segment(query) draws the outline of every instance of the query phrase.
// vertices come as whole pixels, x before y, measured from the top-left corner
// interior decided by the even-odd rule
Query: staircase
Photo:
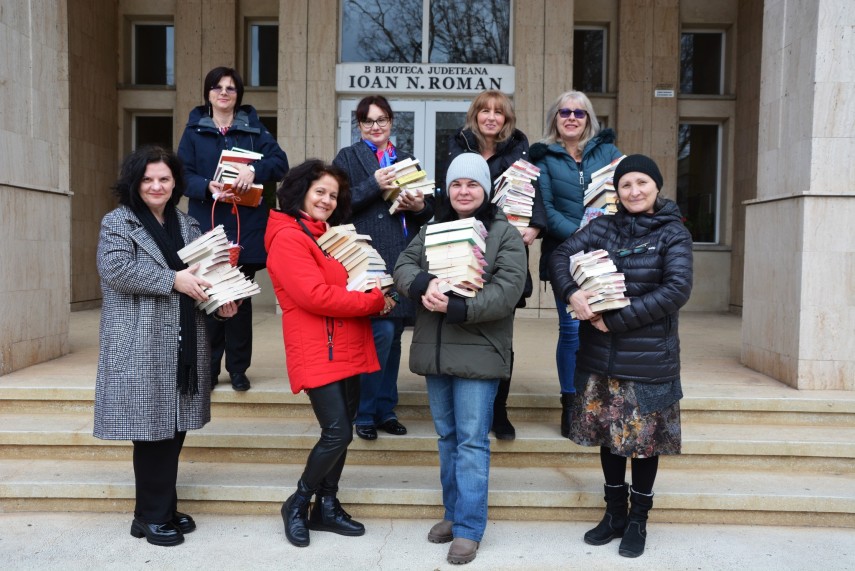
[[[689,523],[723,523],[855,527],[855,393],[840,391],[796,391],[738,364],[740,318],[728,315],[687,313],[681,316],[684,372],[683,455],[661,458],[652,521]],[[71,354],[0,378],[0,511],[132,511],[134,490],[130,443],[101,441],[91,437],[94,380],[97,361],[97,310],[72,314]],[[238,394],[222,381],[212,395],[212,421],[205,429],[188,433],[180,465],[179,494],[181,509],[197,513],[274,514],[294,487],[319,431],[306,395],[292,395],[285,378],[279,316],[257,310],[252,390]],[[493,441],[489,515],[493,519],[536,520],[597,520],[602,512],[602,480],[597,449],[580,447],[560,437],[558,391],[554,372],[555,320],[516,320],[516,376],[511,387],[508,412],[518,431],[515,442]],[[339,497],[357,517],[439,518],[442,514],[436,441],[421,378],[406,371],[409,334],[405,334],[398,415],[410,432],[405,436],[382,435],[372,443],[356,438],[350,448]]]

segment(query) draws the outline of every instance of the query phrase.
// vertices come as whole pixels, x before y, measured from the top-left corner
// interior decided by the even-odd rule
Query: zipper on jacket
[[[332,318],[326,317],[325,319],[326,323],[326,327],[328,347],[328,355],[329,361],[333,361],[333,342],[334,322]]]
[[[440,363],[441,339],[442,339],[442,327],[444,318],[440,316],[440,320],[437,325],[436,346],[436,374],[439,375],[441,374]]]
[[[585,187],[584,173],[583,171],[582,162],[577,162],[577,167],[579,171],[579,183],[584,193]]]

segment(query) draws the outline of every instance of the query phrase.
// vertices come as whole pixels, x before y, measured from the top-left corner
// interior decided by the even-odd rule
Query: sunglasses
[[[562,108],[558,110],[558,115],[562,118],[568,118],[572,115],[577,119],[581,119],[586,118],[587,114],[586,110],[582,109],[576,109]]]
[[[237,88],[233,86],[225,86],[215,85],[209,89],[218,93],[224,90],[229,94],[234,94],[237,92]]]
[[[617,251],[616,255],[620,258],[626,257],[633,254],[640,254],[648,251],[655,248],[649,247],[648,242],[643,244],[639,245],[632,248],[621,249]]]

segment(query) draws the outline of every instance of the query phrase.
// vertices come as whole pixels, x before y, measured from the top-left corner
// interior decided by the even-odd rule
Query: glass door
[[[439,186],[445,188],[445,176],[449,162],[448,149],[448,142],[465,123],[467,111],[470,105],[470,101],[429,101],[425,103],[426,109],[425,115],[429,124],[425,126],[426,150],[425,162],[430,165],[430,172]]]
[[[411,152],[421,160],[424,155],[424,139],[421,127],[424,123],[424,102],[399,100],[389,100],[395,115],[392,127],[391,140],[395,147]],[[356,119],[355,110],[359,100],[353,99],[342,99],[339,105],[339,148],[344,148],[360,140],[360,131]],[[423,163],[423,168],[428,168]]]

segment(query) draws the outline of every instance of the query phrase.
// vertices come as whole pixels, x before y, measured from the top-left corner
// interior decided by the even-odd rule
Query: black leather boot
[[[622,537],[627,523],[628,497],[629,485],[625,483],[617,486],[604,485],[604,498],[606,502],[606,512],[602,519],[596,527],[585,533],[584,541],[591,545],[605,545],[615,538]]]
[[[296,546],[301,547],[308,546],[310,542],[309,531],[307,524],[308,513],[310,501],[313,494],[313,490],[308,489],[301,479],[298,483],[297,491],[288,498],[282,505],[281,512],[284,524],[286,536],[289,542]]]
[[[505,380],[500,380],[493,408],[493,420],[491,428],[498,440],[515,440],[515,429],[508,418],[507,411],[507,398],[509,393],[510,379]]]
[[[352,519],[350,515],[344,510],[335,495],[317,495],[309,515],[308,522],[309,529],[319,531],[327,531],[346,536],[362,536],[365,532],[364,525]]]
[[[575,395],[574,393],[561,393],[561,400],[562,409],[561,418],[561,435],[566,438],[570,438],[570,427],[572,420],[572,408]]]
[[[628,517],[628,521],[624,533],[619,549],[620,556],[635,558],[643,554],[645,548],[646,538],[646,524],[648,517],[648,513],[652,507],[653,501],[653,493],[649,494],[641,494],[630,488],[631,496],[631,505]]]

